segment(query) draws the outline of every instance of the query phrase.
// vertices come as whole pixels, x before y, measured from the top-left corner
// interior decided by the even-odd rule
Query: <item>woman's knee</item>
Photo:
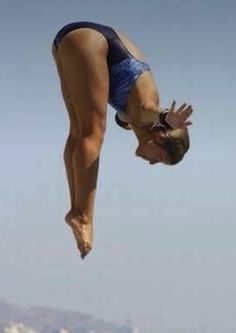
[[[91,134],[84,137],[78,137],[76,140],[76,146],[80,152],[82,152],[86,154],[89,153],[87,154],[93,153],[91,154],[98,155],[100,152],[104,139],[104,133],[102,132],[95,132]]]
[[[84,112],[80,114],[80,129],[81,127],[80,133],[82,138],[90,137],[91,138],[98,137],[96,138],[102,139],[104,136],[106,129],[106,109],[98,108],[95,107],[91,108],[89,107],[85,113]]]
[[[105,120],[96,121],[96,122],[87,124],[83,122],[78,124],[78,122],[75,123],[71,122],[70,125],[69,136],[68,134],[67,143],[70,145],[74,144],[78,146],[78,145],[86,143],[91,146],[98,147],[100,148],[104,140],[106,125],[106,120],[104,119]]]

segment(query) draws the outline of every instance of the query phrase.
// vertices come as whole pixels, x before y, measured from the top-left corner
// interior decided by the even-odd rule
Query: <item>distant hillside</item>
[[[0,332],[3,332],[4,328],[10,324],[8,323],[21,323],[41,333],[59,333],[60,329],[65,329],[72,333],[132,333],[133,331],[130,327],[124,326],[119,326],[96,318],[90,315],[82,314],[77,312],[35,307],[25,307],[17,305],[9,304],[3,301],[0,301]]]

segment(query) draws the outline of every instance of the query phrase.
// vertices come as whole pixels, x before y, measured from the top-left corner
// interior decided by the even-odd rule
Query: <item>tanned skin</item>
[[[64,152],[64,159],[70,194],[71,208],[64,218],[71,227],[82,259],[92,250],[93,233],[94,202],[95,198],[100,155],[106,127],[106,118],[109,87],[109,75],[107,61],[108,44],[103,35],[95,30],[85,28],[72,31],[63,38],[57,50],[53,44],[53,54],[60,79],[62,93],[68,113],[70,124],[69,133]],[[129,97],[125,120],[129,122],[140,144],[147,141],[149,137],[144,125],[159,119],[159,113],[163,110],[160,106],[159,92],[154,82],[151,72],[147,71],[140,76],[133,87]],[[184,104],[177,111],[172,103],[171,112],[168,120],[173,128],[189,125],[188,119],[192,112],[191,107]],[[137,48],[124,34],[118,33],[123,43],[133,56],[140,60],[145,60],[144,56]],[[139,150],[139,156],[148,159],[148,146]]]

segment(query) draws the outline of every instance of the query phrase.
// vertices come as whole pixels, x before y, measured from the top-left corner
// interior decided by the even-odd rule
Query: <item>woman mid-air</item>
[[[67,25],[60,30],[53,41],[53,53],[57,68],[60,77],[62,94],[68,111],[70,122],[70,130],[65,149],[64,158],[70,192],[71,208],[64,219],[71,226],[82,258],[86,256],[92,248],[93,230],[93,214],[100,153],[106,127],[106,111],[108,102],[117,112],[115,118],[118,125],[128,130],[132,130],[136,136],[138,141],[136,155],[146,160],[151,164],[160,163],[171,165],[178,163],[183,157],[189,147],[189,139],[187,126],[191,124],[189,120],[192,110],[190,105],[184,104],[176,110],[174,101],[170,109],[165,109],[160,106],[159,92],[154,82],[150,68],[143,55],[127,37],[107,26],[89,22],[76,22]]]

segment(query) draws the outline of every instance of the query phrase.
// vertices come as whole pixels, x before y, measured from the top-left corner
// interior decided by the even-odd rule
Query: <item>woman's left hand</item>
[[[165,119],[166,123],[172,128],[175,129],[192,125],[192,122],[189,120],[188,119],[192,113],[193,111],[192,106],[185,103],[181,105],[178,109],[175,109],[176,105],[176,101],[173,101],[173,102],[170,109],[167,111],[170,111],[166,114]]]

